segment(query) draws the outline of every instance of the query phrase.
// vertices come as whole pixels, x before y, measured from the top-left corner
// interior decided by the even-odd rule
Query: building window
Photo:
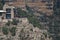
[[[9,8],[7,8],[6,11],[7,15],[9,13],[11,13],[11,9]]]
[[[6,19],[11,19],[11,14],[6,14]]]
[[[0,16],[2,16],[2,13],[0,13]]]

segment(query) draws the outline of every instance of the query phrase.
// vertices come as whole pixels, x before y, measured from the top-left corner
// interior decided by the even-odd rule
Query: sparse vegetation
[[[24,29],[22,29],[19,36],[21,40],[30,40],[30,38],[28,32],[25,32]],[[27,35],[26,36],[26,34],[27,34]]]
[[[34,27],[39,27],[39,29],[41,25],[40,25],[38,20],[34,17],[28,17],[29,22],[33,24]]]
[[[33,8],[30,8],[27,4],[26,6],[26,10],[27,10],[29,14],[33,14],[34,13],[32,9]]]
[[[36,27],[39,27],[40,29],[41,24],[40,26],[39,20],[35,17],[33,13],[34,13],[31,8],[28,7],[30,6],[26,6],[28,13],[29,13],[27,19],[28,17],[29,22],[33,24],[35,28]]]
[[[35,26],[33,27],[39,27],[40,29],[41,24],[40,26],[39,20],[32,14],[34,13],[30,7],[28,6],[26,6],[26,8],[28,12],[24,11],[20,8],[17,9],[18,13],[18,17],[27,17],[30,23],[31,23]]]
[[[16,27],[12,27],[10,30],[12,36],[15,36],[16,34]]]

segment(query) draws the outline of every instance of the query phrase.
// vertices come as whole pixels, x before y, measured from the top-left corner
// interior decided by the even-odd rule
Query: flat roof
[[[1,10],[0,11],[1,12],[5,12],[7,11]]]

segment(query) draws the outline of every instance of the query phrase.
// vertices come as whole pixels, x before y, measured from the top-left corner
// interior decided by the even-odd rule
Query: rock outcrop
[[[8,35],[3,35],[2,33],[0,31],[0,33],[1,35],[2,34],[1,36],[0,34],[0,38],[1,40],[3,37],[3,40],[53,40],[51,39],[53,38],[49,37],[48,32],[47,30],[43,30],[33,26],[32,24],[28,22],[27,18],[23,18],[22,17],[22,22],[20,19],[21,22],[18,23],[18,25],[13,25],[9,26],[9,28],[14,27],[16,27],[16,34],[17,35],[13,36],[9,33]],[[25,19],[25,21],[23,20]]]

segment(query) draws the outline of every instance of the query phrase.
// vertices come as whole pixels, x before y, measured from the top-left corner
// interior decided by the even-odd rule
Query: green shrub
[[[43,33],[46,38],[47,38],[47,33]]]
[[[9,31],[10,30],[6,27],[2,27],[2,30],[3,34],[7,35]]]
[[[12,27],[10,30],[10,31],[13,37],[14,35],[15,37],[16,31],[16,27]]]
[[[5,24],[8,26],[10,26],[11,22],[12,21],[9,21]]]
[[[27,12],[22,10],[21,8],[17,8],[17,15],[19,18],[22,17],[27,17]]]
[[[19,21],[20,20],[13,19],[12,23],[13,25],[17,25]]]
[[[38,20],[36,19],[38,18],[32,17],[28,17],[29,22],[33,24],[34,27],[39,27],[39,29],[41,25],[40,25]]]
[[[30,29],[30,31],[33,31],[33,29]]]

